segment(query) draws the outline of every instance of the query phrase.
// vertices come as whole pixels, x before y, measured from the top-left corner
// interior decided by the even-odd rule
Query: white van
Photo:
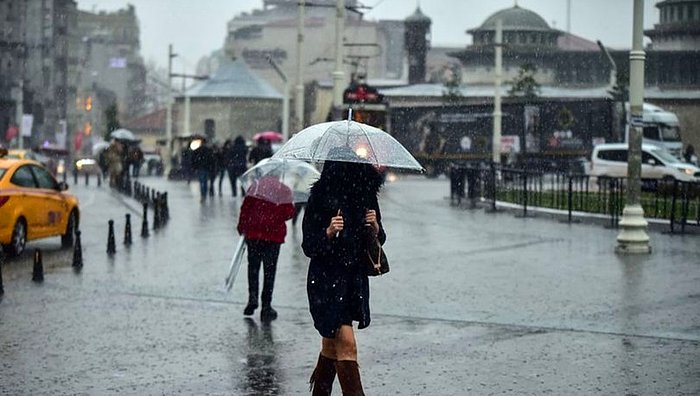
[[[652,144],[642,144],[642,160],[641,179],[658,179],[686,181],[700,181],[700,168],[681,161],[663,148]],[[614,143],[612,144],[601,144],[594,147],[590,164],[589,175],[596,177],[606,176],[611,177],[627,177],[628,143]]]

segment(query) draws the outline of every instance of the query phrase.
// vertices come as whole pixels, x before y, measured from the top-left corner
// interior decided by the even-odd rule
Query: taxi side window
[[[10,181],[14,184],[18,186],[32,188],[36,188],[36,184],[34,178],[30,169],[28,165],[26,165],[18,168],[13,175]]]
[[[36,179],[38,183],[39,188],[46,189],[56,189],[56,183],[55,179],[51,176],[49,172],[43,168],[36,166],[31,166],[33,172]]]

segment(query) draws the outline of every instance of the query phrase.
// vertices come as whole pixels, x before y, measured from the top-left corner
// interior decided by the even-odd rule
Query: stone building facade
[[[70,32],[77,14],[77,6],[75,0],[28,0],[24,1],[0,1],[0,18],[3,22],[1,31],[0,44],[0,131],[5,132],[9,125],[17,122],[16,117],[17,91],[21,82],[23,102],[23,113],[33,115],[32,136],[24,140],[27,146],[38,145],[45,141],[53,141],[57,132],[68,131],[71,126],[72,115],[70,103],[74,100],[76,80],[73,71],[70,56],[74,39]]]
[[[189,127],[185,125],[186,112],[184,95],[177,96],[174,108],[178,115],[174,120],[174,134],[204,134],[208,139],[219,143],[240,135],[249,140],[255,133],[268,130],[281,131],[283,95],[263,79],[255,74],[242,59],[222,58],[220,65],[208,80],[199,82],[186,91],[190,102]]]

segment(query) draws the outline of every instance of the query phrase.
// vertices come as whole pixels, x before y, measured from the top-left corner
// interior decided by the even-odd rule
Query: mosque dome
[[[497,20],[501,18],[503,31],[513,30],[524,31],[548,31],[552,29],[541,16],[534,12],[516,5],[514,7],[498,11],[487,18],[482,24],[479,30],[495,30]]]

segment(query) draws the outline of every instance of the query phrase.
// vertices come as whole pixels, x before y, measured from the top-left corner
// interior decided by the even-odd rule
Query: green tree
[[[624,139],[626,120],[627,116],[626,112],[625,103],[629,101],[629,68],[618,68],[616,71],[616,83],[608,92],[611,96],[614,103],[613,111],[614,111],[614,126],[618,141]]]
[[[111,104],[105,109],[105,113],[106,127],[104,136],[105,140],[109,141],[111,132],[120,128],[121,126],[118,117],[118,109],[116,104]]]
[[[443,99],[448,102],[452,102],[457,100],[462,97],[460,89],[462,76],[460,66],[456,64],[450,64],[444,72],[443,77]]]
[[[535,76],[537,72],[537,68],[536,65],[530,63],[526,63],[521,65],[518,72],[518,76],[514,78],[511,82],[512,85],[509,91],[509,96],[514,97],[521,97],[527,100],[537,98],[540,94],[540,84],[536,81]]]

